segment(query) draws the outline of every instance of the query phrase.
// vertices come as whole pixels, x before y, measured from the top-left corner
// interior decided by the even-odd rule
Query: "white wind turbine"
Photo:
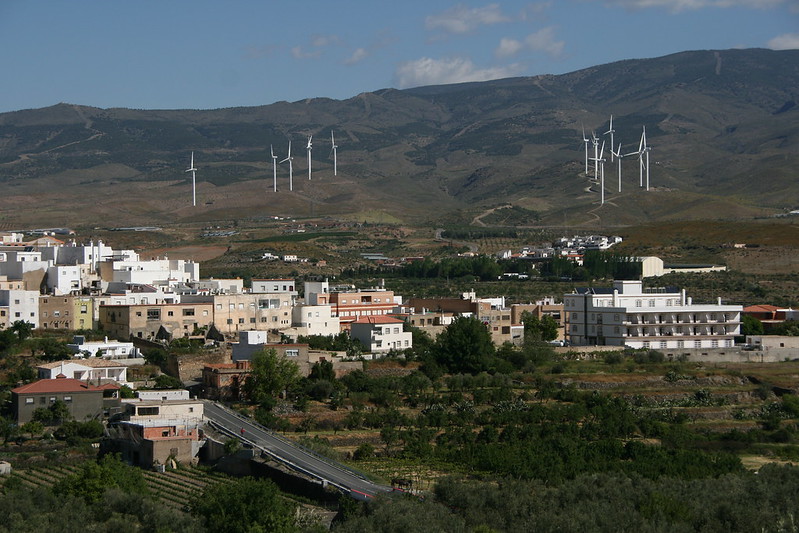
[[[613,128],[613,117],[611,114],[610,118],[609,129],[602,135],[606,135],[610,134],[610,139],[611,143],[610,146],[611,158],[611,162],[613,162],[614,152],[613,153],[614,143],[614,135],[615,131]]]
[[[649,157],[649,153],[651,149],[647,144],[646,137],[645,126],[643,126],[642,138],[643,144],[643,150],[645,154],[646,178],[646,190],[649,191],[650,177]]]
[[[337,146],[335,143],[333,131],[331,129],[331,145],[332,143],[331,153],[333,157],[334,169],[334,176],[338,175],[337,174]]]
[[[276,171],[277,157],[278,157],[274,152],[273,147],[270,143],[270,151],[273,163],[273,188],[274,192],[277,192],[277,188]]]
[[[646,168],[646,190],[649,191],[649,151],[652,149],[646,145],[646,139],[645,126],[643,126],[642,136],[639,142],[639,147],[638,151],[627,154],[624,156],[629,156],[634,155],[638,156],[639,166],[639,187],[644,187],[644,168]]]
[[[308,140],[306,148],[307,152],[308,174],[308,179],[311,180],[311,168],[312,164],[311,160],[312,142],[312,135],[308,136]]]
[[[597,162],[600,166],[600,183],[601,205],[605,204],[604,203],[605,189],[604,182],[604,163],[606,160],[602,157],[604,153],[604,147],[605,143],[603,141],[599,156]]]
[[[618,164],[618,192],[622,192],[622,159],[624,156],[621,152],[622,143],[620,143],[617,148],[616,153],[611,150],[611,154],[616,157]]]
[[[288,146],[288,155],[284,160],[280,161],[280,165],[288,160],[289,166],[289,171],[290,191],[293,191],[293,166],[292,164],[293,158],[291,154],[291,142],[289,139]]]
[[[192,150],[191,154],[191,158],[190,167],[185,172],[192,172],[192,190],[193,206],[197,207],[196,206],[196,172],[197,170],[194,165],[194,155]]]
[[[591,159],[595,162],[594,169],[594,180],[598,180],[598,161],[599,157],[598,156],[599,140],[596,135],[595,131],[592,131],[592,138],[591,140],[593,145],[594,151],[594,158]]]
[[[584,125],[582,127],[582,140],[584,144],[585,150],[585,175],[588,176],[588,163],[589,159],[588,152],[588,145],[590,141],[586,136],[585,134]]]

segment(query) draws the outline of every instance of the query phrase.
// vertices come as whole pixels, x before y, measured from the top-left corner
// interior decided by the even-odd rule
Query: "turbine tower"
[[[196,172],[197,170],[194,165],[194,155],[192,150],[191,157],[190,168],[186,169],[186,172],[192,172],[192,190],[193,206],[197,207],[196,206]]]
[[[273,147],[270,143],[270,151],[273,163],[273,191],[277,193],[276,167],[277,161],[277,157],[274,152]]]
[[[616,157],[618,164],[618,192],[622,192],[622,159],[624,156],[621,152],[622,143],[620,143],[617,148],[616,153],[611,150],[611,154]]]
[[[338,175],[337,174],[337,146],[335,143],[333,131],[331,129],[331,145],[332,143],[331,153],[333,157],[334,169],[334,176]],[[587,167],[587,163],[586,161],[586,165]]]
[[[603,141],[599,156],[597,162],[600,166],[600,193],[601,199],[600,204],[603,205],[604,203],[605,192],[604,179],[604,165],[605,159],[602,157],[604,153],[604,147],[605,143]]]
[[[614,160],[614,154],[613,150],[614,146],[614,135],[615,131],[613,128],[613,117],[611,114],[610,118],[609,129],[602,135],[606,135],[610,134],[610,139],[611,143],[610,146],[611,158],[611,162],[615,161]]]
[[[651,147],[647,145],[646,138],[645,126],[643,126],[642,138],[643,142],[643,150],[645,154],[646,179],[646,190],[649,191],[650,177],[649,157],[649,153],[651,149]]]
[[[585,150],[585,175],[588,176],[588,163],[589,159],[588,152],[588,145],[590,141],[586,136],[585,134],[584,125],[582,127],[582,140],[584,144]]]
[[[591,140],[593,145],[594,151],[594,158],[591,159],[595,162],[594,167],[594,180],[596,181],[598,178],[598,161],[599,157],[598,154],[599,144],[599,140],[596,135],[595,131],[592,131],[592,138]]]
[[[307,152],[308,172],[308,179],[311,180],[311,176],[312,164],[311,160],[312,142],[312,135],[308,136],[308,140],[306,148]]]
[[[289,173],[290,191],[293,191],[293,166],[292,164],[293,158],[291,154],[291,142],[289,139],[288,146],[288,155],[284,160],[280,161],[280,165],[288,160],[289,166]]]

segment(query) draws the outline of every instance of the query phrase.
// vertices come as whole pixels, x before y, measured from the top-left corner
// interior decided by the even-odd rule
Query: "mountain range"
[[[0,227],[97,225],[114,226],[191,223],[247,217],[327,215],[355,219],[379,213],[382,219],[433,225],[445,220],[468,222],[500,206],[515,206],[513,225],[555,224],[622,225],[685,219],[741,219],[782,214],[797,208],[799,148],[799,50],[734,49],[684,52],[658,58],[625,60],[564,74],[363,93],[345,100],[318,98],[260,106],[209,110],[163,110],[105,109],[69,104],[0,114]],[[617,164],[610,161],[609,117],[613,115],[615,144],[622,143],[622,154],[637,151],[644,126],[650,151],[650,191],[640,188],[637,156],[623,158],[622,193],[618,192]],[[605,141],[605,204],[601,206],[598,186],[585,173],[583,130]],[[293,146],[294,191],[289,191],[287,164],[277,166],[278,192],[273,192],[272,148],[279,161],[286,157],[289,139]],[[197,172],[197,206],[193,208],[189,162],[193,150]],[[308,179],[305,145],[313,134],[312,177]],[[336,135],[338,175],[332,175],[331,131]]]

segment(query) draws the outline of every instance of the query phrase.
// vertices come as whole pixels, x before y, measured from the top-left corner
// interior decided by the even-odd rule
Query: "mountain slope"
[[[88,224],[125,225],[269,215],[357,215],[360,211],[379,210],[409,221],[433,220],[454,212],[472,212],[509,202],[540,212],[543,222],[630,224],[650,219],[751,217],[795,207],[799,136],[799,52],[754,49],[686,52],[658,58],[620,61],[567,74],[363,93],[347,100],[313,99],[254,107],[211,110],[152,110],[102,109],[63,104],[47,108],[0,114],[0,209],[5,227],[27,224],[46,225]],[[623,142],[623,152],[635,152],[644,125],[650,147],[651,191],[640,190],[637,158],[624,158],[622,194],[618,192],[617,166],[609,161],[608,117],[614,115],[615,140]],[[605,139],[606,204],[600,207],[598,187],[585,177],[581,127]],[[277,168],[279,192],[272,192],[271,144],[280,160],[286,157],[289,137],[293,140],[294,191],[288,191],[288,170],[284,163]],[[191,207],[190,178],[184,171],[191,150],[196,153],[199,204]],[[330,130],[336,131],[339,176],[332,177]],[[305,144],[313,134],[313,179],[308,181]]]

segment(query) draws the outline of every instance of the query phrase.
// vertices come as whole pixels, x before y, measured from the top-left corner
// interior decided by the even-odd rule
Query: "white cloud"
[[[428,85],[448,84],[464,82],[484,81],[509,77],[516,75],[521,71],[521,66],[516,64],[506,66],[481,69],[476,67],[470,59],[464,58],[432,59],[427,57],[403,63],[398,67],[395,73],[396,84],[400,88],[405,88]]]
[[[799,49],[799,33],[792,34],[782,34],[768,41],[768,47],[772,49],[777,50]]]
[[[478,8],[470,8],[461,4],[459,4],[441,13],[426,17],[425,22],[426,28],[430,30],[440,29],[447,33],[456,34],[462,34],[470,32],[474,30],[479,26],[490,25],[509,21],[510,19],[501,13],[501,9],[498,4],[490,4],[486,6]]]
[[[509,38],[502,38],[498,47],[495,51],[495,55],[498,57],[506,57],[514,55],[521,51],[525,44],[517,40]]]
[[[316,58],[321,55],[321,50],[313,50],[309,51],[305,50],[302,46],[296,46],[291,48],[291,55],[296,59],[303,59]]]
[[[358,63],[368,57],[370,53],[366,49],[361,47],[354,50],[350,57],[343,62],[347,65],[353,65]]]
[[[534,18],[536,16],[540,16],[546,12],[552,5],[552,1],[541,1],[531,3],[522,8],[520,16],[520,20],[526,20]]]
[[[514,55],[524,50],[529,50],[539,52],[544,52],[552,57],[556,58],[561,56],[566,42],[555,39],[555,27],[546,27],[528,35],[523,41],[507,38],[501,39],[500,44],[494,52],[497,57],[506,57]]]
[[[606,0],[605,4],[616,5],[634,9],[649,8],[665,8],[675,13],[687,10],[694,10],[704,8],[718,8],[741,7],[759,9],[766,9],[778,6],[784,4],[787,0]]]
[[[545,52],[553,57],[559,57],[562,53],[566,42],[556,40],[555,35],[555,28],[551,26],[539,30],[529,35],[525,39],[525,44],[532,50]]]

